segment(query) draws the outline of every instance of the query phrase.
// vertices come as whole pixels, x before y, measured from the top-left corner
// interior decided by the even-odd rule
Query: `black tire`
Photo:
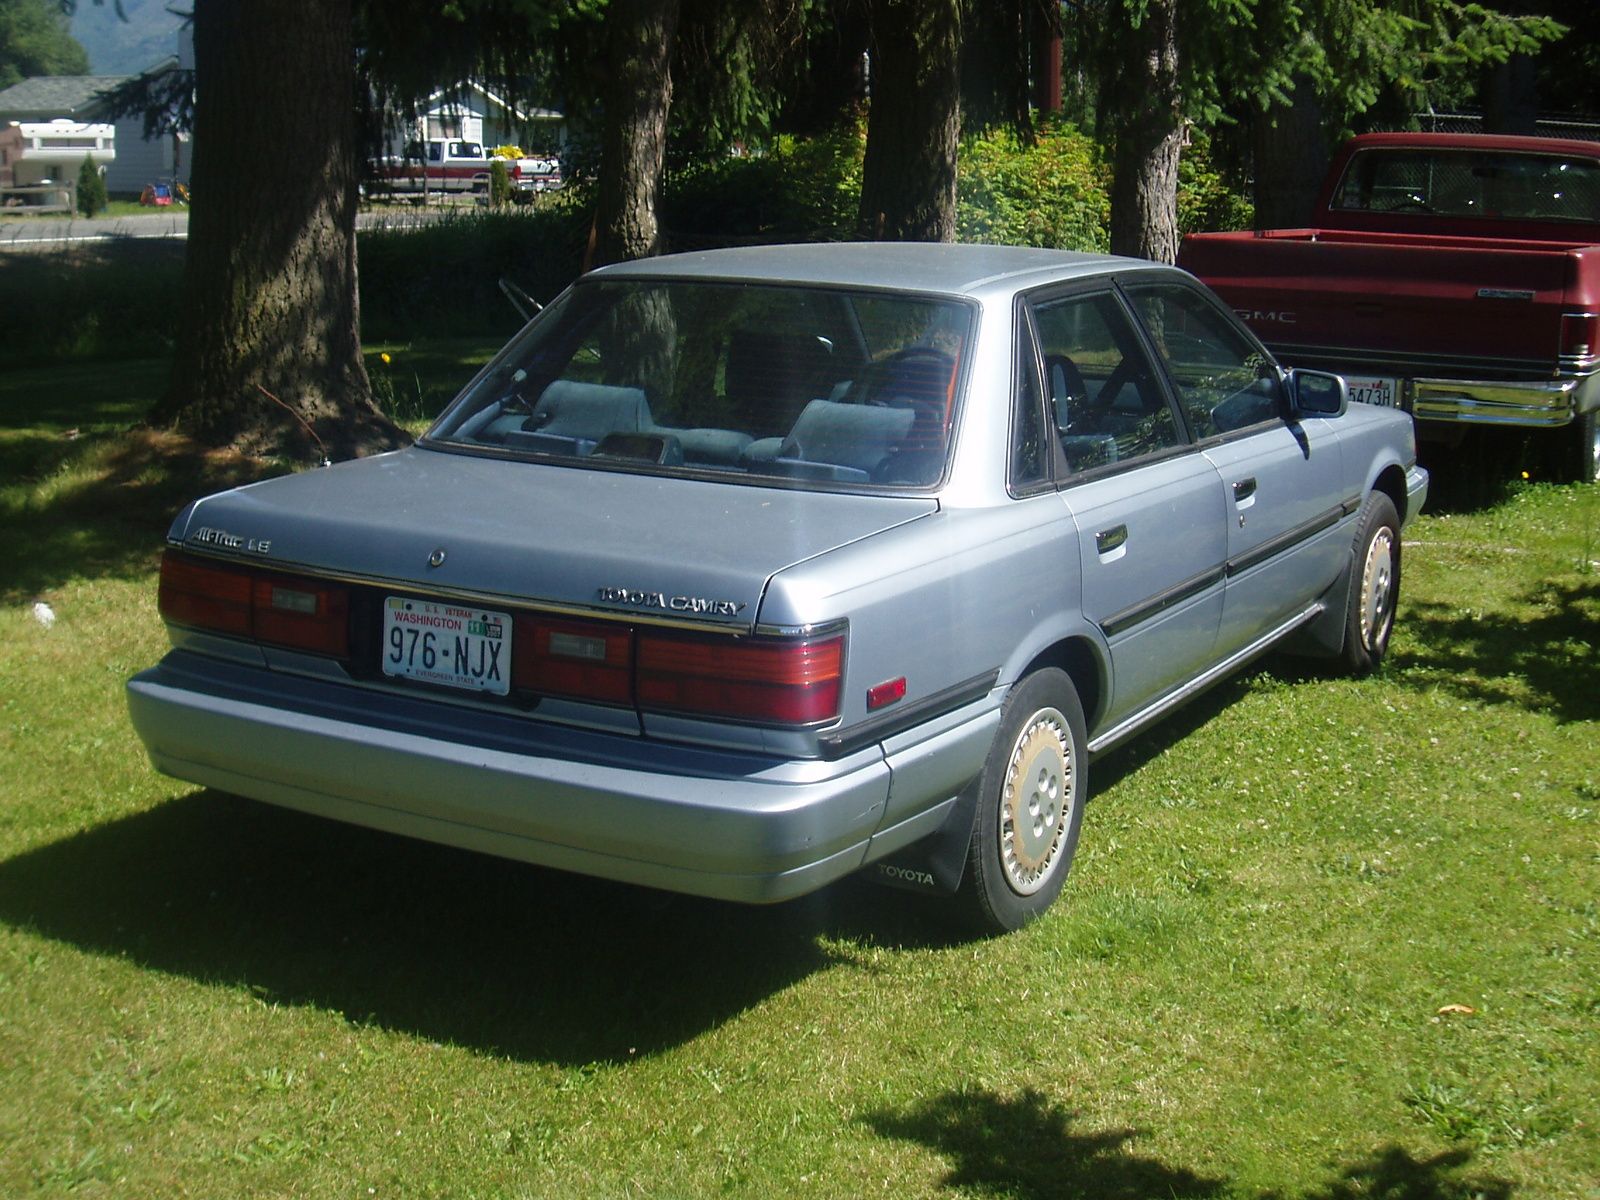
[[[1561,483],[1592,483],[1600,479],[1600,427],[1597,423],[1597,412],[1593,410],[1577,416],[1570,424],[1545,434],[1549,448],[1547,459],[1553,479]]]
[[[984,934],[1011,932],[1036,919],[1052,904],[1062,889],[1076,850],[1087,792],[1085,723],[1080,701],[1069,677],[1060,670],[1045,667],[1021,680],[1006,699],[997,732],[981,774],[966,871],[955,899],[965,921]]]
[[[1344,645],[1339,661],[1347,674],[1358,677],[1369,674],[1381,663],[1388,649],[1400,592],[1401,570],[1400,522],[1394,503],[1387,495],[1376,491],[1367,497],[1361,509],[1352,549],[1351,576],[1346,608]]]

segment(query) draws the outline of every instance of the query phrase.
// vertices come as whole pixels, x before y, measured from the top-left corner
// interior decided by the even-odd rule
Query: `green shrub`
[[[511,181],[506,159],[496,156],[490,161],[489,176],[489,201],[491,207],[497,209],[504,208],[511,199]]]
[[[1249,229],[1253,224],[1253,205],[1249,199],[1232,188],[1211,163],[1209,142],[1197,135],[1190,146],[1185,149],[1179,163],[1178,212],[1180,233]]]
[[[699,160],[674,170],[666,181],[660,210],[670,250],[754,242],[842,240],[855,236],[865,145],[864,129],[852,123],[823,136],[802,140],[784,136],[759,155]],[[1099,250],[1108,245],[1109,204],[1106,177],[1091,140],[1066,123],[1048,123],[1029,147],[1007,130],[968,138],[959,150],[957,222],[959,240]]]
[[[669,249],[693,249],[750,242],[778,242],[842,240],[852,236],[858,204],[864,141],[861,131],[849,126],[805,141],[784,135],[760,152],[740,157],[724,156],[702,158],[674,168],[664,181],[660,211]]]
[[[108,195],[103,176],[91,157],[86,155],[78,173],[76,191],[76,208],[85,217],[92,217],[108,207]]]
[[[957,225],[959,240],[1104,252],[1109,246],[1109,177],[1093,141],[1069,123],[1049,121],[1038,130],[1034,145],[1026,145],[1010,130],[996,130],[964,140],[959,156]]]
[[[182,272],[183,243],[164,239],[151,239],[0,255],[0,309],[7,317],[0,325],[0,357],[11,366],[41,365],[55,361],[148,357],[171,349],[176,333]]]
[[[416,338],[495,335],[508,336],[522,325],[520,316],[498,287],[502,276],[545,304],[578,275],[586,247],[591,211],[557,193],[535,206],[456,214],[426,226],[364,229],[358,240],[362,337],[370,341],[402,341]]]

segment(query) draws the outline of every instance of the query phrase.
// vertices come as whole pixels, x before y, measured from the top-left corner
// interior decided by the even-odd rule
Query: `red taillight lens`
[[[178,624],[340,658],[349,656],[348,591],[342,587],[313,579],[262,573],[240,567],[215,563],[167,550],[161,564],[158,607],[163,619]]]
[[[632,678],[633,634],[628,627],[595,622],[556,620],[518,613],[514,628],[513,685],[536,693],[627,705],[633,702]]]
[[[305,579],[268,576],[256,579],[253,586],[253,634],[258,640],[336,657],[348,655],[348,592],[343,588]]]
[[[1562,314],[1560,353],[1564,365],[1571,367],[1589,367],[1600,357],[1600,313],[1588,312],[1571,312]]]
[[[161,562],[157,608],[165,621],[247,638],[251,633],[251,578],[245,571],[190,558],[167,550]]]
[[[814,724],[839,716],[843,661],[844,634],[819,639],[735,640],[641,633],[638,639],[637,695],[640,708],[646,709],[795,725]]]

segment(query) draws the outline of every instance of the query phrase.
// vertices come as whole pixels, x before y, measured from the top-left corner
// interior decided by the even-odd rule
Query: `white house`
[[[401,155],[407,142],[452,139],[479,142],[488,151],[499,145],[514,144],[534,153],[557,153],[565,143],[565,117],[561,112],[543,108],[519,109],[479,82],[468,81],[453,87],[437,90],[422,101],[417,122],[412,127],[399,129],[390,144],[390,154]]]
[[[148,184],[188,184],[190,176],[191,142],[190,134],[184,131],[145,138],[143,115],[136,114],[116,119],[117,157],[105,173],[108,192],[113,196],[137,197]],[[153,79],[183,68],[181,57],[172,56],[147,68],[142,75]]]

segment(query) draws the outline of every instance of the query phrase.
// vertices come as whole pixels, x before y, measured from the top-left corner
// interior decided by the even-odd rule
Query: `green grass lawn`
[[[1493,504],[1423,517],[1407,529],[1405,597],[1389,663],[1373,679],[1333,681],[1276,662],[1215,690],[1163,727],[1095,765],[1079,859],[1059,906],[1024,933],[978,943],[951,938],[936,907],[852,881],[791,905],[757,910],[621,887],[349,828],[198,789],[154,774],[126,721],[122,684],[164,651],[153,574],[162,529],[187,492],[244,468],[224,461],[183,469],[126,430],[163,384],[164,363],[87,366],[0,378],[0,985],[0,1195],[541,1197],[558,1196],[1234,1197],[1255,1200],[1595,1198],[1600,1163],[1600,489],[1516,484]],[[419,394],[417,422],[482,360],[482,347],[383,346],[396,395]],[[53,628],[31,616],[36,599],[54,607]]]

